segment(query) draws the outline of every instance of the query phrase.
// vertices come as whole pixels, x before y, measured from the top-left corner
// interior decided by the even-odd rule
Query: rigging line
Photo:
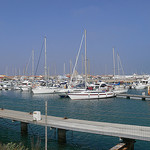
[[[117,55],[118,67],[118,73],[121,69],[122,72],[122,75],[125,75],[124,71],[120,57],[118,52],[117,51]],[[119,68],[120,66],[121,68],[122,69]]]
[[[122,64],[120,57],[119,56],[119,60],[122,71],[123,75],[125,75],[124,70]]]
[[[28,75],[28,70],[29,64],[31,60],[31,54],[30,56],[28,62],[26,66],[25,73],[25,75]]]
[[[72,80],[75,73],[76,66],[78,61],[78,59],[81,49],[83,41],[84,35],[85,34],[83,34],[80,45],[78,53],[76,57],[76,59],[75,66],[74,66],[72,75],[70,81],[70,86],[72,84]]]
[[[39,64],[42,52],[44,45],[44,40],[43,42],[40,53],[38,61],[36,68],[36,70],[34,75],[38,74],[37,73],[37,71]]]

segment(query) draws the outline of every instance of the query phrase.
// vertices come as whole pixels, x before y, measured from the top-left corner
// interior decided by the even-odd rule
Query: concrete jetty
[[[58,130],[58,140],[61,142],[65,142],[66,140],[66,131],[68,130],[84,132],[96,134],[98,134],[110,136],[120,137],[125,141],[124,139],[128,139],[128,141],[132,141],[132,146],[134,140],[139,140],[150,141],[150,127],[133,125],[122,124],[112,123],[100,122],[84,120],[73,119],[64,117],[65,118],[51,116],[47,116],[47,125],[48,127],[57,128]],[[27,131],[27,125],[30,124],[35,124],[43,126],[45,126],[45,115],[42,115],[42,120],[37,121],[33,120],[33,116],[32,113],[17,111],[5,109],[0,109],[0,118],[8,119],[21,122],[21,132],[25,134]]]

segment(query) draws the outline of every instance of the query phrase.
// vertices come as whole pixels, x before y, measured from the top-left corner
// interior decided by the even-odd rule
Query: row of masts
[[[86,29],[84,32],[84,36],[82,36],[82,38],[80,46],[77,57],[78,58],[79,56],[82,44],[83,39],[85,36],[85,90],[87,86],[86,84],[87,82],[87,57],[86,42]],[[47,80],[47,56],[46,52],[47,54],[46,47],[46,35],[44,39],[45,43],[45,68],[44,66],[45,70],[45,80]],[[78,59],[77,59],[76,58],[75,66],[73,72],[74,74],[74,72],[76,68],[75,68],[77,64]],[[65,70],[65,63],[64,65],[64,72]],[[71,81],[72,83],[72,79],[71,77]]]
[[[83,54],[82,57],[82,76],[83,74],[83,68],[85,68],[84,73],[85,71],[85,83],[87,80],[87,62],[88,60],[88,74],[90,74],[90,64],[89,59],[87,60],[87,52],[86,47],[87,49],[86,36],[86,31],[85,29],[81,42],[79,50],[81,49],[81,45],[82,45],[83,38],[84,36],[85,42],[85,57],[83,60]],[[44,37],[45,57],[45,61],[44,70],[45,80],[47,80],[49,72],[48,70],[49,68],[47,70],[47,57],[46,42],[46,36]],[[118,71],[118,75],[120,75],[120,68],[121,66],[122,75],[124,75],[124,71],[122,66],[120,58],[117,52]],[[114,77],[116,74],[116,69],[115,56],[114,47],[113,50],[113,64],[114,68],[113,66],[114,70],[113,68],[114,72],[113,70]],[[32,76],[35,76],[34,65],[34,50],[32,50]],[[77,67],[73,68],[73,72],[72,69],[72,62],[70,59],[70,75],[73,74],[76,68]],[[25,76],[27,73],[29,62],[28,63],[23,71]],[[66,66],[64,62],[64,71],[63,73],[65,76],[66,72]],[[79,56],[80,50],[77,55],[78,58]],[[75,67],[77,64],[77,60],[75,63]],[[20,74],[20,69],[19,71],[19,76]],[[16,72],[15,70],[15,74],[16,76]],[[83,64],[84,61],[84,66]],[[29,60],[30,62],[30,59]],[[7,73],[6,74],[7,76]]]
[[[87,56],[86,52],[87,54],[86,49],[86,29],[84,33],[85,35],[84,34],[85,38],[85,83],[87,80]],[[47,57],[46,42],[46,35],[44,39],[45,47],[45,68],[44,66],[45,70],[45,80],[47,80],[47,74],[48,76],[47,71]],[[34,77],[34,49],[32,52],[32,74]],[[70,72],[71,74],[72,67],[72,63],[70,60]],[[65,62],[64,64],[64,76],[65,74]],[[81,49],[81,44],[80,47]]]

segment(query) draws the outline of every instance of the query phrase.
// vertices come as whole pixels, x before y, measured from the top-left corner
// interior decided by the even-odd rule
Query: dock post
[[[66,143],[66,130],[64,129],[60,129],[58,128],[57,132],[58,138],[58,142],[61,143]]]
[[[134,146],[135,140],[133,139],[122,138],[123,141],[121,142],[126,143],[126,145],[123,150],[127,149],[128,150],[134,150]]]
[[[134,150],[134,146],[135,140],[133,139],[121,138],[122,140],[123,141],[110,149],[111,150]]]
[[[21,123],[21,135],[27,135],[28,131],[28,123],[22,122]]]

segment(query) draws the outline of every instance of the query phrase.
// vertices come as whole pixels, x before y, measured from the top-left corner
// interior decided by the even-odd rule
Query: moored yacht
[[[130,87],[125,86],[127,85],[123,85],[117,84],[119,85],[114,85],[113,90],[114,93],[116,94],[127,93],[129,88]]]
[[[133,83],[132,88],[139,90],[137,89],[143,89],[147,88],[149,84],[147,83],[149,83],[148,80],[143,79],[141,80],[136,81],[138,82]]]
[[[68,96],[73,100],[83,100],[96,99],[100,99],[114,97],[115,96],[114,92],[108,91],[91,91],[87,90],[86,92],[86,90],[78,93],[68,93]]]
[[[20,86],[20,89],[23,91],[31,91],[32,84],[30,84],[32,83],[27,80],[25,80],[25,82],[24,80]]]
[[[43,86],[37,86],[39,87],[32,88],[32,92],[35,94],[51,94],[55,93],[56,90],[57,92],[58,88],[57,87],[53,87]]]

